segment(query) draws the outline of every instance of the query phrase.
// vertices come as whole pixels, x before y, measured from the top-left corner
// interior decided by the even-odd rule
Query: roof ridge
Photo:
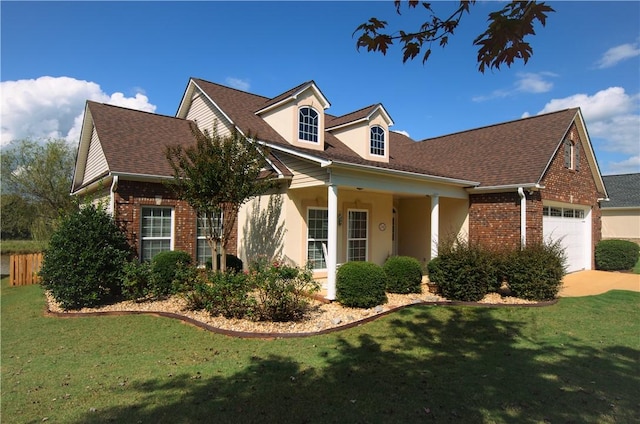
[[[212,82],[201,78],[191,77],[192,80],[196,81],[200,81],[208,84],[217,86],[226,89],[257,97],[263,98],[264,99],[269,100],[272,99],[266,96],[254,93],[248,91],[225,85],[218,83]]]
[[[425,141],[434,140],[438,139],[471,132],[475,132],[481,130],[499,126],[506,125],[529,120],[537,119],[560,113],[563,113],[574,110],[576,111],[579,110],[579,107],[573,107],[541,114],[524,117],[487,125],[445,134],[433,137],[421,139],[420,142]]]
[[[105,106],[120,109],[126,111],[137,112],[155,116],[159,117],[172,118],[177,120],[190,122],[190,120],[185,119],[170,115],[163,114],[159,113],[146,111],[123,106],[100,102],[90,100],[86,100],[87,104],[94,104],[100,106]]]

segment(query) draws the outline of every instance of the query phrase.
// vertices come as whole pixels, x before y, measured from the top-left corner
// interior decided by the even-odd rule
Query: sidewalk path
[[[604,293],[610,290],[627,290],[640,292],[640,274],[590,270],[576,272],[566,275],[563,280],[563,287],[559,293],[559,297],[572,297],[594,295]]]

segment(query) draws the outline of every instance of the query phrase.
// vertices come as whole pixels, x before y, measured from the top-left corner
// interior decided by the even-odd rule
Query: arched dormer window
[[[313,108],[309,107],[302,107],[299,111],[299,139],[307,141],[316,143],[318,142],[319,122],[319,117],[317,112]]]
[[[370,155],[385,156],[385,132],[383,128],[379,126],[373,126],[370,130]]]
[[[564,142],[564,166],[568,169],[579,170],[579,163],[580,155],[579,144],[572,141],[567,138]]]

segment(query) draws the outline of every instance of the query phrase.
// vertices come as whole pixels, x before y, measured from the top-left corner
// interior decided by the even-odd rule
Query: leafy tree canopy
[[[216,270],[217,242],[222,245],[221,259],[222,263],[221,270],[225,270],[226,247],[235,225],[239,208],[250,199],[265,192],[274,184],[262,174],[267,164],[266,157],[267,153],[264,147],[235,131],[225,136],[220,135],[215,129],[212,134],[200,131],[194,127],[193,131],[197,144],[185,147],[179,145],[167,147],[166,155],[174,172],[174,178],[170,184],[179,198],[186,201],[200,214],[207,217],[207,241],[212,251],[213,265]],[[214,224],[214,216],[222,214],[222,228]]]
[[[16,205],[16,196],[22,199],[21,202],[32,207],[35,211],[28,209],[23,210],[33,212],[32,217],[33,221],[31,231],[32,235],[44,239],[50,235],[56,221],[60,215],[73,211],[78,207],[70,195],[70,191],[75,161],[75,151],[64,139],[51,139],[44,141],[28,139],[15,140],[2,151],[1,164],[2,190],[3,200],[11,200]],[[19,208],[11,208],[5,209],[3,204],[3,220],[8,219],[15,222],[20,221],[20,217],[6,215],[22,213]],[[9,194],[14,197],[3,196]]]
[[[544,26],[548,14],[555,10],[543,2],[534,1],[513,1],[498,4],[503,5],[500,10],[490,13],[488,19],[489,23],[487,29],[473,40],[473,44],[478,47],[478,70],[483,73],[488,68],[499,69],[502,64],[509,66],[517,60],[521,60],[526,64],[533,53],[531,45],[524,38],[535,33],[534,26],[537,22]],[[429,2],[394,0],[396,11],[400,15],[403,3],[411,10],[421,5],[430,17],[418,28],[412,31],[399,30],[394,32],[388,32],[387,22],[374,17],[356,28],[354,35],[358,35],[357,42],[358,49],[365,48],[369,51],[377,51],[385,55],[390,46],[398,40],[403,52],[403,63],[422,54],[423,63],[429,59],[434,42],[444,48],[460,24],[464,15],[469,13],[476,0],[461,0],[453,11],[444,18],[437,15]],[[447,2],[443,4],[452,5]]]

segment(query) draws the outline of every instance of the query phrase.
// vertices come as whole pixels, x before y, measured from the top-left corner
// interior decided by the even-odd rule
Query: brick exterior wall
[[[197,215],[187,202],[177,199],[174,193],[162,183],[139,182],[120,180],[116,189],[114,217],[117,223],[125,232],[129,242],[136,252],[140,256],[140,239],[142,206],[170,207],[174,210],[174,226],[173,230],[174,242],[174,250],[181,250],[190,253],[196,260]],[[237,255],[237,220],[229,242],[227,253]]]
[[[543,204],[546,200],[580,206],[588,206],[591,210],[592,234],[592,253],[596,245],[601,238],[601,210],[597,199],[604,196],[598,193],[591,169],[590,169],[585,150],[581,145],[578,171],[564,168],[564,152],[561,147],[552,160],[548,169],[540,182],[545,188],[530,194],[525,189],[527,208],[527,221],[526,238],[528,244],[543,241]],[[518,248],[520,244],[520,198],[516,190],[509,192],[497,193],[471,194],[469,200],[469,239],[490,248]],[[573,141],[579,142],[579,133],[574,123],[568,134]],[[591,267],[595,267],[593,255]]]

